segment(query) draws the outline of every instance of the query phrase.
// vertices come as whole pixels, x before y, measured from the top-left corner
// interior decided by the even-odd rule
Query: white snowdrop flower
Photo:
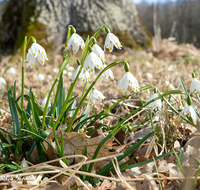
[[[29,167],[27,162],[24,157],[23,160],[21,162],[20,166],[24,168],[25,168]]]
[[[31,65],[31,69],[35,63],[35,58],[37,58],[38,62],[40,62],[43,66],[45,62],[45,60],[48,60],[45,50],[42,46],[37,43],[33,43],[29,49],[27,54],[27,58],[26,62],[27,60]]]
[[[13,75],[17,74],[16,73],[16,70],[12,67],[11,66],[8,70],[8,74]]]
[[[197,123],[197,115],[192,106],[188,106],[182,110],[179,115],[180,117],[184,117],[187,116],[192,118],[194,124],[196,125]]]
[[[98,44],[94,44],[92,47],[93,52],[103,61],[105,62],[106,60],[105,61],[105,56],[104,52]]]
[[[90,80],[90,75],[88,71],[83,68],[80,74],[79,75],[79,79],[83,81],[85,84],[85,82]],[[73,83],[77,75],[78,74],[81,67],[81,65],[79,65],[76,70],[72,75],[72,81]]]
[[[73,48],[73,53],[76,54],[78,52],[79,48],[80,45],[82,50],[83,49],[85,45],[83,40],[78,34],[74,33],[73,33],[69,39],[67,43],[67,45],[65,49],[68,50],[70,47],[71,45]]]
[[[67,73],[67,71],[65,70],[63,70],[63,74],[66,75]]]
[[[147,72],[146,75],[147,79],[152,79],[153,77],[153,75],[152,74]]]
[[[147,104],[147,108],[148,108],[151,109],[149,108],[155,109],[156,108],[161,109],[162,105],[162,103],[160,99],[157,100],[153,102],[148,105]],[[150,98],[147,99],[146,103],[152,100],[153,99],[158,97],[158,95],[157,94],[153,94]]]
[[[52,80],[52,76],[50,74],[46,76],[49,78],[47,79]]]
[[[173,71],[174,70],[174,66],[173,65],[169,65],[168,70],[169,71]]]
[[[74,71],[75,70],[73,66],[68,66],[67,69],[69,71]]]
[[[67,76],[71,77],[73,73],[69,71],[68,73],[67,71]]]
[[[119,37],[117,37],[112,33],[108,33],[106,37],[104,48],[104,51],[107,47],[111,53],[113,49],[113,45],[114,46],[119,49],[121,49],[122,46],[118,38]]]
[[[116,59],[117,58],[116,55],[112,55],[112,59]]]
[[[4,85],[8,84],[7,83],[6,80],[2,77],[0,77],[0,89],[3,89]]]
[[[103,64],[100,58],[93,52],[91,52],[87,57],[84,64],[84,69],[87,69],[89,72],[94,73],[94,66],[99,69],[103,69]]]
[[[54,67],[53,70],[54,73],[58,73],[58,69]]]
[[[120,87],[124,93],[127,89],[128,87],[128,85],[130,85],[133,91],[139,91],[139,85],[137,80],[130,72],[126,72],[122,78],[121,78],[119,82],[116,90],[118,90]]]
[[[42,106],[45,107],[47,100],[47,95],[42,101]],[[48,107],[48,108],[51,107],[51,104],[49,100]]]
[[[95,103],[97,99],[98,100],[101,101],[106,98],[101,92],[96,89],[95,89],[92,91],[91,98],[92,103]]]
[[[191,83],[190,86],[190,93],[196,94],[194,93],[200,93],[200,82],[197,78],[193,78]]]
[[[104,77],[107,81],[110,77],[113,81],[114,80],[114,76],[112,70],[111,69],[107,69],[101,76],[101,79]],[[104,64],[104,67],[108,66]]]
[[[41,74],[39,74],[37,80],[38,78],[38,81],[42,82],[44,79],[45,78],[43,74],[39,73]]]

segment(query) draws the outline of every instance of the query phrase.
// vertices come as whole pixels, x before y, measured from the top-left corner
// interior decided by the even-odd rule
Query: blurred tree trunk
[[[25,35],[29,36],[33,35],[40,43],[49,47],[57,47],[66,41],[65,40],[67,33],[67,28],[70,24],[74,26],[79,34],[87,34],[91,35],[96,29],[104,25],[108,26],[112,32],[116,34],[122,42],[122,45],[133,47],[151,47],[151,35],[147,30],[142,21],[132,0],[59,0],[10,0],[6,9],[2,17],[2,21],[0,24],[0,49],[5,51],[5,49],[16,50],[21,46]]]

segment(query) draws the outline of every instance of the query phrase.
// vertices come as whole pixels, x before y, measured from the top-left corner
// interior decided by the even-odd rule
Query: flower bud
[[[81,65],[81,62],[78,58],[77,60],[77,64],[80,65]]]
[[[75,33],[76,33],[76,29],[72,26],[71,25],[71,30],[72,34]]]
[[[192,73],[192,78],[197,78],[196,71],[194,69]]]
[[[192,105],[192,101],[190,96],[188,95],[187,99],[187,103],[190,107]]]
[[[36,40],[32,35],[31,38],[32,43],[36,43]]]
[[[108,27],[106,25],[105,28],[106,33],[110,33],[110,31]]]
[[[154,93],[157,93],[158,89],[156,87],[154,90]]]
[[[124,67],[124,68],[126,72],[130,72],[130,68],[128,63],[126,61]]]
[[[91,45],[90,47],[89,45],[88,49],[90,53],[93,52]]]
[[[93,36],[93,44],[97,44],[96,40]]]

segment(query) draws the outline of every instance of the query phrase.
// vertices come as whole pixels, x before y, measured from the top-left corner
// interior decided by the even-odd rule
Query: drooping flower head
[[[192,94],[199,93],[200,95],[200,82],[197,78],[193,78],[191,83],[190,86],[190,93],[194,93]]]
[[[17,74],[16,73],[16,70],[12,67],[11,66],[8,70],[8,74],[13,75]]]
[[[87,57],[84,64],[84,69],[90,71],[88,72],[94,73],[94,67],[96,67],[98,69],[103,69],[103,64],[100,58],[93,52],[91,52]]]
[[[3,89],[4,85],[8,84],[7,83],[6,80],[2,77],[0,77],[0,90]]]
[[[35,62],[35,58],[37,58],[38,62],[40,62],[43,66],[45,62],[45,60],[48,60],[45,50],[42,46],[37,43],[33,43],[29,49],[27,54],[27,58],[26,62],[27,60],[31,65],[31,69],[34,66]]]
[[[79,75],[79,79],[85,83],[85,82],[90,80],[90,75],[88,71],[83,68],[80,74]],[[80,70],[81,66],[80,64],[72,75],[72,81],[73,83],[75,79]]]
[[[96,89],[95,88],[92,92],[91,96],[91,100],[94,104],[96,101],[97,100],[101,101],[100,102],[104,99],[106,98],[101,92]]]
[[[130,85],[133,91],[139,91],[139,85],[137,80],[130,72],[126,72],[122,78],[120,80],[117,87],[117,91],[120,87],[124,93],[127,89],[129,85]]]
[[[107,80],[110,78],[113,80],[114,80],[114,76],[112,70],[110,68],[108,69],[104,72],[103,73],[101,76],[101,79],[104,78]],[[103,65],[104,69],[107,65],[105,64]]]
[[[197,115],[192,106],[190,105],[188,106],[181,111],[179,115],[181,117],[186,117],[187,116],[192,118],[194,124],[196,125],[197,123]]]
[[[94,52],[103,62],[107,61],[105,60],[105,56],[104,52],[99,45],[95,44],[92,46],[93,53]]]
[[[45,107],[46,105],[47,99],[47,95],[42,101],[42,106]],[[49,100],[48,107],[48,108],[51,107],[51,104]]]
[[[152,108],[153,109],[158,108],[159,110],[162,106],[162,103],[160,99],[159,99],[155,101],[154,101],[148,105],[147,104],[147,108]],[[147,99],[146,103],[154,99],[155,98],[159,97],[158,96],[157,94],[153,94],[150,98]]]
[[[81,47],[82,51],[85,45],[83,40],[78,34],[74,33],[73,33],[69,39],[67,43],[67,45],[65,49],[68,50],[70,47],[71,45],[73,48],[73,53],[76,54],[78,52],[79,48],[80,45]]]
[[[118,37],[117,37],[112,33],[108,32],[110,33],[107,33],[106,40],[105,39],[104,51],[107,47],[111,53],[113,49],[113,45],[114,46],[119,49],[121,49],[122,46],[120,41],[119,41]]]
[[[45,78],[43,74],[39,73],[41,74],[39,74],[37,80],[38,78],[38,81],[42,82]]]

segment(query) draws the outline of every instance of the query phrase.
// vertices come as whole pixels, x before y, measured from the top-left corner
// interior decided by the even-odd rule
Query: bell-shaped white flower
[[[42,106],[45,107],[46,106],[47,98],[46,96],[42,101]],[[48,107],[48,108],[51,107],[51,104],[49,100]]]
[[[146,75],[147,80],[148,79],[152,79],[153,77],[153,75],[152,74],[147,72]]]
[[[99,69],[103,69],[103,64],[100,58],[93,52],[91,52],[87,57],[84,64],[84,69],[87,69],[89,72],[94,73],[94,66]]]
[[[92,46],[92,48],[93,52],[103,61],[105,62],[106,60],[105,61],[105,56],[104,52],[99,45],[95,44]]]
[[[4,85],[8,84],[7,83],[6,80],[2,77],[0,77],[0,90],[3,89]]]
[[[37,80],[38,78],[38,81],[42,82],[45,78],[43,74],[39,73],[41,74],[39,74]]]
[[[68,66],[67,69],[69,71],[74,71],[75,70],[73,66]]]
[[[124,93],[127,89],[129,85],[130,85],[133,91],[139,91],[139,85],[137,80],[130,72],[126,72],[122,78],[120,80],[117,87],[117,91],[120,87]]]
[[[85,45],[83,40],[78,34],[74,33],[73,33],[69,39],[67,43],[67,45],[65,49],[68,50],[70,47],[71,45],[73,48],[73,53],[76,54],[78,52],[79,48],[80,45],[82,50],[83,49]]]
[[[182,110],[179,115],[180,117],[184,117],[187,116],[192,118],[194,124],[196,125],[197,123],[197,115],[192,106],[188,106]]]
[[[108,69],[104,72],[103,73],[101,76],[101,79],[104,77],[107,81],[110,77],[113,81],[114,80],[114,76],[112,70],[110,69]],[[103,67],[106,67],[108,65],[104,64]]]
[[[162,103],[160,99],[159,99],[155,101],[154,101],[148,105],[147,104],[147,108],[152,108],[153,109],[158,108],[159,110],[162,106]],[[158,97],[158,95],[157,94],[153,94],[150,98],[147,99],[146,103],[152,100],[153,99]]]
[[[48,60],[45,50],[42,46],[37,43],[33,43],[29,49],[27,54],[27,58],[26,62],[27,60],[31,65],[31,69],[35,63],[35,58],[37,58],[38,62],[40,62],[43,66],[45,62],[45,60]]]
[[[16,73],[16,70],[12,67],[11,66],[8,70],[8,74],[13,75],[17,74]]]
[[[83,81],[85,84],[85,82],[90,80],[90,75],[88,71],[83,68],[80,74],[79,75],[79,79]],[[78,74],[81,67],[81,65],[79,65],[76,70],[72,75],[72,81],[73,83],[77,75]]]
[[[92,92],[91,96],[91,100],[94,104],[96,101],[97,100],[101,101],[106,98],[101,92],[96,89],[95,88]]]
[[[122,46],[118,38],[119,37],[117,37],[112,33],[108,33],[106,37],[104,48],[104,49],[108,48],[111,53],[113,49],[113,45],[114,46],[119,49],[121,49]]]
[[[191,83],[190,86],[190,93],[200,93],[200,82],[197,78],[193,78]]]

